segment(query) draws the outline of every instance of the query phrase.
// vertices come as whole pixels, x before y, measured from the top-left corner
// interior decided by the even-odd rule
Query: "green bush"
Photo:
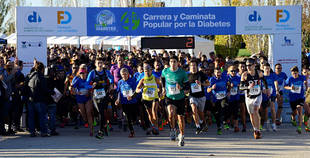
[[[250,52],[246,49],[239,49],[237,56],[238,57],[250,57],[251,56],[251,52]]]

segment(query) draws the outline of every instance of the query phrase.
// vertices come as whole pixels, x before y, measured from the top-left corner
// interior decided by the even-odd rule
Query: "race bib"
[[[231,87],[230,94],[233,95],[237,95],[238,91],[238,87],[233,87],[232,89]]]
[[[291,90],[292,93],[296,93],[300,94],[301,92],[301,86],[299,85],[294,85],[294,89]]]
[[[202,90],[201,85],[199,85],[196,83],[192,83],[191,85],[191,89],[192,93],[195,93],[203,91]]]
[[[128,89],[130,90],[126,90],[122,91],[123,96],[125,97],[129,97],[130,95],[130,98],[133,94],[133,93],[132,89]]]
[[[226,97],[226,91],[218,91],[220,92],[216,92],[216,99],[219,100],[220,100]]]
[[[106,96],[105,89],[103,88],[101,89],[95,89],[94,92],[94,96],[96,99],[100,99],[105,97]]]
[[[175,86],[177,85],[168,85],[168,91],[170,95],[176,95],[180,93],[180,90]]]
[[[88,94],[88,89],[83,89],[85,88],[79,90],[80,94],[80,95],[84,95]]]
[[[155,96],[155,88],[147,88],[147,91],[145,93],[146,96],[152,98],[156,97]]]
[[[259,85],[255,85],[254,87],[250,88],[249,93],[251,95],[259,95],[261,91],[261,89]]]

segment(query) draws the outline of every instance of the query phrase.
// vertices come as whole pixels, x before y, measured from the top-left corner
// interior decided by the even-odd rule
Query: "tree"
[[[0,0],[0,9],[1,7],[0,12],[0,32],[5,32],[5,25],[4,27],[5,23],[5,19],[10,7],[10,4],[5,1],[7,0]]]

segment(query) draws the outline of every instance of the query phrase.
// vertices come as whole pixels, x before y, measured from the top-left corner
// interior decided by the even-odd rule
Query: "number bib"
[[[96,99],[100,99],[105,97],[106,96],[105,89],[103,88],[101,89],[94,89],[94,96]]]
[[[238,87],[234,87],[230,90],[230,94],[234,96],[235,95],[237,95],[238,91]]]
[[[261,89],[259,85],[256,85],[249,90],[249,95],[259,95],[261,91]]]
[[[82,95],[86,95],[88,92],[88,90],[83,88],[84,89],[80,89],[79,91],[81,94]]]
[[[170,95],[176,95],[180,93],[180,90],[175,86],[177,85],[168,85],[168,91]]]
[[[191,85],[191,89],[192,93],[195,93],[203,91],[202,90],[201,85],[199,85],[196,83],[192,83]]]
[[[152,98],[156,97],[155,96],[155,88],[147,88],[147,91],[145,93],[146,96]]]
[[[133,94],[133,93],[132,89],[128,89],[130,90],[123,90],[122,93],[124,97],[129,97],[130,95],[130,98]]]
[[[294,85],[294,89],[291,90],[292,93],[296,93],[300,94],[301,92],[301,86],[299,85]]]
[[[226,91],[220,91],[215,94],[216,95],[216,99],[219,100],[220,100],[226,97]]]

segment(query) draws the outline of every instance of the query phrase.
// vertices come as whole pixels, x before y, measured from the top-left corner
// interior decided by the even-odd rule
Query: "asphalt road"
[[[249,124],[247,133],[235,133],[231,130],[223,132],[223,135],[216,135],[216,128],[212,126],[206,134],[194,135],[194,129],[188,128],[186,130],[184,147],[178,147],[176,142],[170,141],[168,137],[168,127],[161,131],[160,136],[146,136],[143,130],[136,126],[136,138],[128,138],[128,132],[119,131],[115,129],[109,136],[101,140],[89,136],[88,129],[82,128],[76,130],[71,127],[66,127],[62,129],[58,129],[61,135],[44,138],[40,137],[30,138],[27,133],[19,133],[15,136],[3,137],[0,138],[0,157],[27,157],[31,158],[44,157],[68,157],[72,158],[79,157],[165,157],[285,157],[289,158],[296,157],[310,157],[310,133],[302,132],[302,134],[296,134],[296,128],[288,124],[282,124],[277,132],[267,131],[263,131],[263,139],[257,140],[254,139]]]

